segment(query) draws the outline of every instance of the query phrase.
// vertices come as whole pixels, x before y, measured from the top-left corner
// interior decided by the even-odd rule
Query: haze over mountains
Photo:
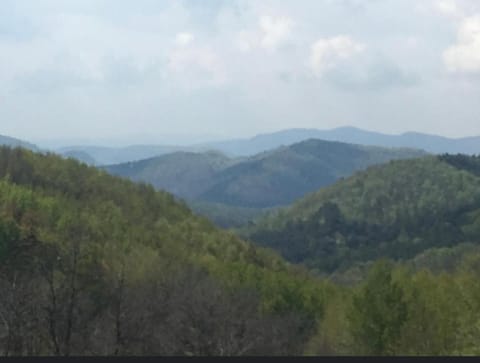
[[[368,131],[353,127],[341,127],[329,130],[307,129],[291,129],[268,134],[262,134],[250,139],[238,140],[233,140],[211,144],[212,147],[235,155],[249,155],[277,147],[281,145],[288,145],[308,139],[312,138],[330,141],[337,141],[347,143],[373,146],[396,147],[403,147],[421,149],[431,153],[441,154],[442,153],[452,153],[475,154],[480,153],[480,137],[473,137],[454,139],[434,135],[410,132],[399,135],[391,135]]]
[[[396,147],[420,149],[436,154],[447,153],[461,153],[470,155],[480,153],[480,137],[472,137],[456,139],[433,135],[410,132],[399,135],[389,135],[360,129],[352,127],[342,127],[330,130],[306,129],[292,129],[271,133],[258,135],[252,138],[244,139],[236,139],[214,142],[180,146],[176,145],[138,145],[120,148],[96,146],[69,146],[57,150],[60,154],[71,153],[85,153],[95,160],[95,165],[108,165],[140,160],[179,151],[192,152],[202,152],[213,150],[221,152],[231,157],[250,156],[282,146],[286,146],[310,139],[317,139],[371,146]]]
[[[95,168],[84,165],[98,163],[85,151],[71,149],[59,155],[0,147],[0,306],[11,329],[0,329],[0,349],[7,354],[145,354],[212,355],[223,354],[350,354],[358,352],[368,354],[412,354],[476,352],[478,337],[478,263],[480,256],[480,157],[461,155],[433,155],[418,149],[369,146],[316,139],[309,139],[249,156],[230,157],[219,151],[177,151],[143,160]],[[388,349],[370,342],[370,336],[388,341]],[[238,228],[227,233],[197,214],[206,216],[218,226]],[[416,343],[424,337],[435,343],[431,347]],[[28,145],[17,140],[5,139],[14,146]],[[376,330],[365,338],[364,330],[372,325]],[[145,183],[136,184],[106,172]],[[189,208],[164,189],[187,201]],[[384,338],[391,327],[397,329],[394,335]],[[136,156],[144,156],[142,146]],[[155,146],[153,152],[166,150]]]
[[[34,151],[39,151],[38,147],[32,144],[22,140],[17,139],[12,137],[0,135],[0,145],[12,147],[21,147]]]
[[[178,153],[126,165],[136,172],[146,171],[152,160],[166,170],[178,171],[169,181],[185,181],[200,172],[202,183],[219,174],[226,186],[246,176],[248,183],[240,182],[241,197],[265,179],[270,183],[314,179],[318,176],[337,177],[350,169],[398,157],[410,157],[371,167],[316,192],[242,230],[250,241],[213,226],[207,219],[199,217],[171,195],[144,184],[135,184],[71,159],[19,149],[0,148],[0,308],[6,322],[0,326],[0,353],[6,355],[196,355],[343,354],[452,354],[478,352],[478,262],[480,258],[480,158],[461,155],[425,155],[422,151],[361,146],[320,140],[309,140],[247,158],[230,159],[219,153]],[[387,340],[388,349],[371,342],[370,337]],[[435,344],[427,345],[417,343],[426,336]],[[214,192],[238,191],[223,185]],[[393,335],[384,337],[391,327],[396,329]],[[303,187],[292,183],[290,190]],[[397,262],[384,261],[385,256]]]
[[[372,165],[383,163],[396,159],[414,158],[426,155],[423,151],[408,149],[398,149],[363,146],[311,139],[290,146],[286,146],[245,158],[229,158],[217,152],[197,153],[179,152],[141,161],[115,165],[104,167],[107,171],[115,175],[127,177],[135,181],[147,182],[159,189],[166,190],[186,200],[206,202],[226,205],[234,207],[263,209],[288,204],[310,192],[331,184],[341,178],[349,176],[356,171],[364,169]]]
[[[61,148],[55,151],[62,155],[72,156],[81,155],[80,161],[88,156],[89,164],[98,165],[105,165],[114,164],[132,161],[137,161],[150,158],[154,156],[162,155],[182,150],[185,148],[177,146],[147,145],[133,145],[131,146],[117,148],[113,147],[95,146],[70,146]]]
[[[480,356],[480,0],[160,0],[0,0],[0,357],[96,357],[350,356]]]

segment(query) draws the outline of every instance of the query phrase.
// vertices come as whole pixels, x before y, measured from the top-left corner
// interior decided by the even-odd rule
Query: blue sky
[[[413,130],[455,137],[480,134],[480,2],[476,0],[187,0],[166,0],[3,0],[0,21],[0,133],[32,140],[65,139],[123,140],[133,142],[158,142],[246,136],[293,127],[329,128],[348,125],[389,133],[396,133]]]

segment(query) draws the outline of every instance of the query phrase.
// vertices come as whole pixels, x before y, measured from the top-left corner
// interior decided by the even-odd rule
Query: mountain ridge
[[[386,164],[373,166],[333,185],[309,194],[287,207],[270,213],[245,229],[244,236],[264,246],[276,249],[288,260],[297,263],[303,263],[323,271],[332,271],[359,261],[365,262],[383,257],[399,259],[408,259],[432,247],[450,247],[463,243],[478,243],[480,236],[480,158],[460,155],[435,156],[431,155],[422,158],[392,161]]]
[[[374,164],[387,162],[393,159],[421,157],[427,154],[423,151],[410,149],[397,149],[356,145],[312,139],[288,146],[283,146],[248,157],[230,158],[218,152],[198,153],[174,153],[136,162],[113,165],[104,167],[110,173],[137,181],[150,183],[157,188],[167,190],[188,201],[207,202],[242,208],[269,208],[288,204],[307,193],[331,184],[341,178]]]
[[[328,141],[334,141],[369,146],[374,146],[422,149],[430,153],[439,154],[445,153],[480,154],[480,136],[476,136],[457,138],[451,138],[412,131],[396,134],[388,134],[366,130],[351,126],[344,126],[331,129],[301,128],[287,129],[269,133],[263,133],[247,138],[240,138],[209,142],[197,143],[186,145],[146,145],[138,144],[125,147],[75,146],[64,147],[56,150],[59,154],[81,151],[87,153],[97,161],[97,165],[109,165],[141,160],[178,151],[193,152],[204,152],[210,150],[217,150],[231,157],[248,157],[283,146],[287,146],[313,138]]]
[[[10,136],[0,135],[0,146],[18,147],[22,147],[33,151],[39,151],[39,148],[35,145],[26,141],[11,137]]]

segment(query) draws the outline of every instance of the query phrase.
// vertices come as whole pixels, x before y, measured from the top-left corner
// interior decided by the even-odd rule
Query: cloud
[[[195,38],[193,34],[192,33],[184,32],[180,32],[182,33],[178,33],[175,38],[175,43],[179,46],[186,46],[193,42]]]
[[[218,54],[212,49],[206,46],[200,47],[194,47],[182,46],[172,50],[168,59],[168,65],[169,77],[173,76],[176,83],[187,88],[200,88],[207,85],[213,86],[223,85],[227,79],[224,65],[222,60]]]
[[[326,75],[326,79],[340,89],[347,91],[381,91],[394,88],[403,87],[410,87],[419,83],[419,79],[418,75],[410,71],[406,71],[390,60],[377,57],[379,59],[370,60],[365,64],[360,64],[356,68],[348,65],[340,66]]]
[[[333,68],[342,62],[343,62],[364,51],[365,47],[362,43],[358,43],[349,37],[344,35],[340,35],[330,38],[320,39],[315,42],[311,47],[310,66],[317,77],[321,77],[325,72]]]
[[[480,2],[477,0],[432,0],[431,6],[432,5],[435,12],[440,14],[448,18],[455,20],[462,20],[467,17],[480,11]]]
[[[441,122],[447,125],[455,113],[455,124],[451,128],[452,133],[478,132],[480,82],[469,82],[468,92],[462,89],[462,98],[455,97],[463,83],[452,77],[441,77],[448,65],[452,72],[476,69],[474,53],[478,43],[472,30],[459,32],[467,17],[480,13],[480,0],[395,0],[301,0],[163,0],[3,0],[0,21],[0,132],[29,137],[42,133],[48,135],[102,133],[107,136],[120,132],[127,135],[140,127],[131,125],[131,119],[142,120],[144,129],[161,134],[173,128],[199,132],[204,128],[247,135],[280,127],[327,126],[319,122],[319,113],[329,126],[338,126],[337,121],[381,128],[390,116],[399,122],[397,128],[430,124],[433,130]],[[31,127],[38,120],[42,120],[39,129]],[[66,119],[71,120],[68,128],[62,127]],[[463,130],[458,125],[460,119],[465,120]],[[441,58],[445,51],[445,64]]]
[[[264,15],[259,18],[257,29],[253,30],[243,30],[238,33],[237,40],[238,48],[243,52],[248,52],[256,48],[261,48],[268,51],[274,51],[287,42],[290,38],[294,24],[293,20],[287,17],[275,17]]]
[[[268,50],[273,50],[280,46],[284,42],[289,38],[293,25],[293,21],[289,18],[286,17],[274,18],[270,16],[261,16],[259,25],[262,32],[262,36],[261,43],[262,47]]]
[[[462,12],[459,6],[455,0],[435,0],[434,5],[435,9],[443,15],[450,17],[455,17],[460,16]]]
[[[443,58],[448,71],[455,73],[480,73],[480,15],[473,15],[462,20],[457,36],[457,43],[446,50],[443,55]]]

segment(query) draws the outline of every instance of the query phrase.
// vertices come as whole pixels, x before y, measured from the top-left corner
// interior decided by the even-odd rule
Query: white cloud
[[[461,10],[459,6],[455,0],[436,0],[434,3],[434,8],[442,14],[449,17],[456,17],[460,15],[461,14]]]
[[[248,52],[256,48],[261,48],[268,51],[274,51],[284,44],[291,37],[292,29],[294,24],[293,20],[287,17],[260,16],[257,29],[253,30],[243,30],[238,33],[237,38],[237,44],[239,49],[243,52]]]
[[[238,47],[240,51],[244,52],[248,52],[252,50],[257,44],[257,38],[255,33],[253,32],[249,32],[245,30],[238,32],[237,41]]]
[[[320,39],[312,45],[311,50],[310,65],[316,76],[320,77],[327,71],[335,67],[338,63],[349,59],[366,49],[364,45],[355,41],[349,37],[344,35],[340,35],[335,37],[324,39]]]
[[[286,17],[274,18],[270,16],[262,16],[259,23],[262,34],[261,44],[263,48],[270,50],[274,50],[287,40],[289,38],[293,25],[293,21],[289,18]]]
[[[193,34],[192,33],[184,32],[180,32],[182,33],[178,33],[175,38],[175,43],[179,46],[186,46],[193,42],[195,38]]]
[[[183,47],[175,49],[170,53],[168,61],[169,74],[175,76],[175,81],[187,88],[195,88],[207,85],[223,85],[226,81],[226,75],[225,68],[221,59],[215,51],[208,47]]]
[[[200,5],[198,0],[135,1],[101,0],[64,1],[58,0],[3,0],[0,15],[0,133],[11,133],[15,136],[67,135],[72,128],[61,128],[67,118],[78,134],[89,135],[102,125],[104,134],[135,131],[139,126],[131,127],[131,119],[143,120],[146,129],[162,133],[172,128],[184,128],[196,132],[204,128],[232,132],[245,129],[252,134],[266,127],[338,126],[334,120],[387,129],[384,119],[392,117],[403,127],[435,129],[440,122],[447,126],[453,113],[457,115],[451,134],[479,133],[479,82],[469,82],[469,92],[463,91],[461,100],[454,94],[465,84],[449,77],[438,76],[447,69],[441,58],[444,51],[452,45],[450,52],[445,52],[450,68],[459,71],[460,58],[472,60],[476,42],[473,36],[457,42],[456,33],[465,17],[480,13],[480,0],[401,0],[397,1],[363,0],[236,0],[230,1],[210,0]],[[337,34],[348,34],[355,39],[333,40]],[[41,118],[42,128],[35,129],[30,126]],[[368,52],[360,53],[364,47],[358,41],[368,44]],[[403,106],[410,101],[417,104],[416,108]],[[173,120],[173,126],[162,123],[164,119]],[[118,127],[118,119],[124,120],[124,126]],[[320,83],[315,78],[315,74],[323,78]],[[371,101],[379,106],[372,110]],[[419,2],[424,6],[416,11]]]
[[[69,73],[72,78],[95,82],[104,82],[108,74],[110,65],[119,61],[127,61],[131,66],[139,71],[144,71],[161,62],[165,57],[164,44],[168,44],[166,38],[159,32],[142,32],[105,21],[99,16],[80,14],[59,13],[37,20],[39,31],[38,35],[22,42],[7,42],[0,40],[0,81],[6,78],[15,79],[19,77],[23,78],[32,74],[53,72],[58,71],[63,77]],[[17,59],[13,64],[10,59]]]
[[[431,4],[434,11],[440,14],[453,20],[460,21],[467,17],[477,13],[480,11],[480,2],[477,0],[431,0]]]
[[[480,73],[480,14],[465,18],[461,23],[458,32],[457,43],[445,51],[443,55],[444,61],[447,68],[450,72],[463,73]]]

